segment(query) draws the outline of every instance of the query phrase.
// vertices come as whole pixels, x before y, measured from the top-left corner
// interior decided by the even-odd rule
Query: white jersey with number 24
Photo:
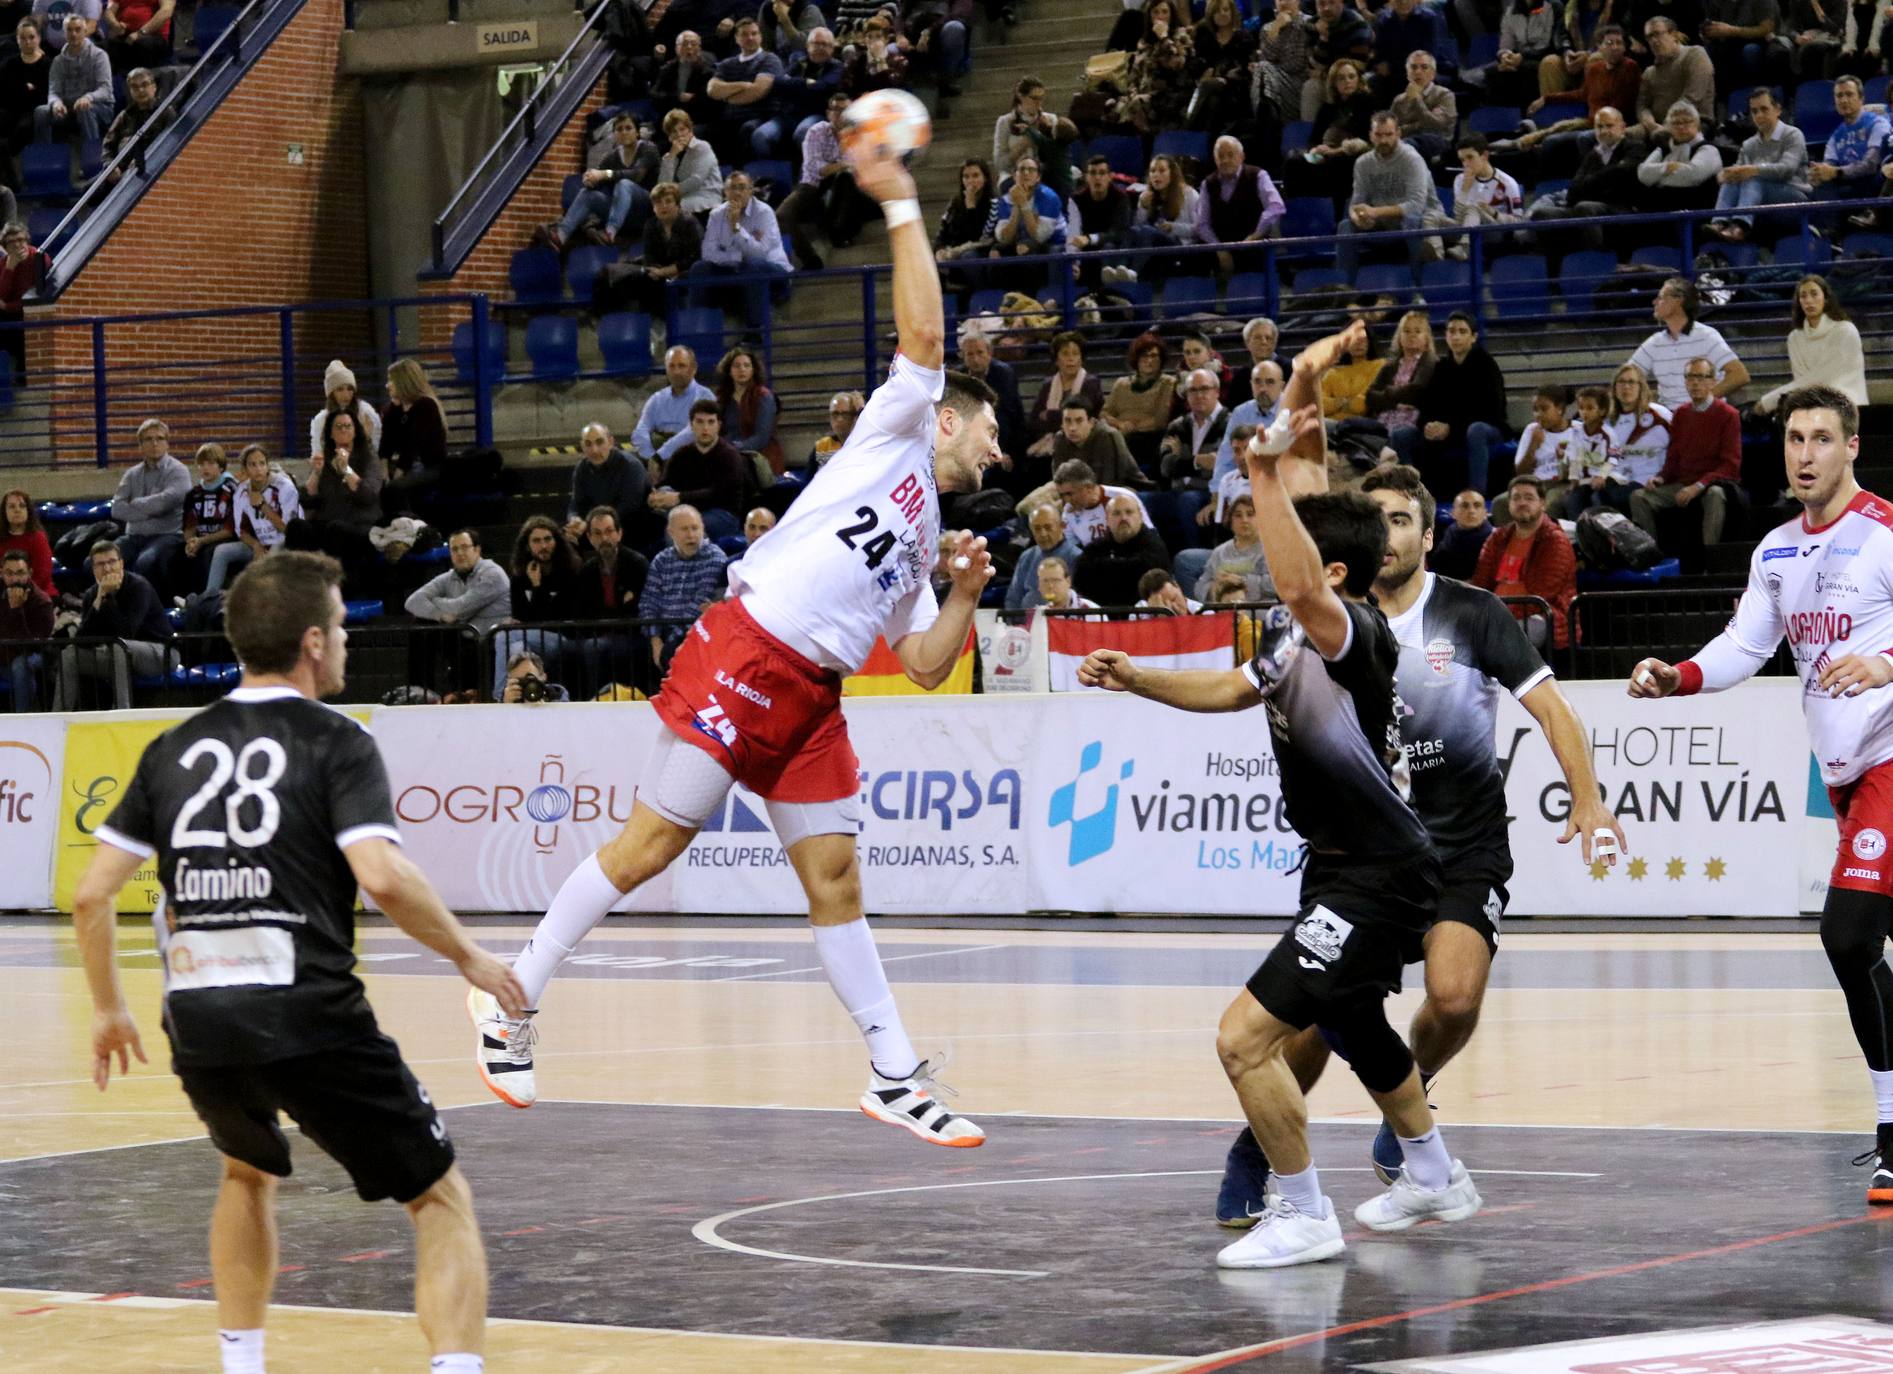
[[[729,569],[729,586],[763,628],[816,663],[847,675],[861,668],[881,635],[891,644],[932,627],[940,610],[929,579],[936,564],[941,525],[932,455],[937,405],[944,392],[944,371],[922,368],[897,353],[887,379],[870,397],[846,443],[816,476],[780,523]]]

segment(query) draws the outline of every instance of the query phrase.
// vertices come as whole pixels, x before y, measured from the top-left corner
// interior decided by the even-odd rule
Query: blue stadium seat
[[[1542,196],[1547,196],[1560,192],[1568,192],[1571,184],[1569,178],[1545,178],[1533,184],[1526,195],[1527,202]]]
[[[474,325],[469,321],[453,326],[451,347],[456,369],[456,382],[462,385],[472,385],[475,380],[475,358]],[[487,370],[489,381],[497,382],[505,371],[507,360],[507,342],[504,328],[489,320],[487,339]]]
[[[527,326],[526,345],[533,379],[539,381],[571,380],[577,376],[579,369],[576,322],[568,316],[548,314],[534,317]]]
[[[1451,179],[1446,182],[1436,184],[1436,191],[1443,210],[1449,217],[1452,213],[1454,202],[1454,183]]]
[[[1140,331],[1155,321],[1154,292],[1150,284],[1141,280],[1108,285],[1104,289],[1123,298],[1131,307],[1130,327]]]
[[[1336,221],[1332,201],[1326,197],[1312,196],[1300,196],[1287,199],[1285,203],[1285,213],[1280,223],[1282,236],[1290,238],[1321,237],[1331,236],[1335,231]]]
[[[1175,320],[1192,314],[1213,313],[1217,310],[1218,301],[1216,283],[1212,277],[1179,276],[1171,278],[1164,285],[1158,312],[1164,320]]]
[[[1404,302],[1410,299],[1415,288],[1411,268],[1405,263],[1365,264],[1358,269],[1354,284],[1361,295],[1378,296],[1383,294],[1393,296],[1397,301]]]
[[[1522,254],[1503,257],[1494,262],[1488,272],[1488,285],[1498,318],[1519,318],[1549,315],[1548,278],[1547,265],[1543,255]]]
[[[1799,128],[1811,115],[1833,112],[1833,94],[1834,84],[1832,80],[1813,79],[1804,81],[1796,88],[1794,104],[1793,123]]]
[[[201,57],[237,18],[243,9],[240,5],[207,4],[196,7],[192,28],[192,43]]]
[[[1331,268],[1306,268],[1298,270],[1293,277],[1292,288],[1295,293],[1309,292],[1331,287],[1346,287],[1350,285],[1347,274],[1339,269]]]
[[[566,258],[565,274],[572,298],[582,301],[590,300],[593,281],[601,269],[620,260],[620,250],[614,245],[584,245],[572,250]]]
[[[1839,126],[1840,120],[1838,113],[1831,109],[1812,112],[1805,118],[1797,121],[1811,150],[1820,149]]]
[[[1466,55],[1466,67],[1477,68],[1491,65],[1496,60],[1499,49],[1499,41],[1497,33],[1483,33],[1472,37]]]
[[[1798,232],[1775,242],[1772,251],[1773,262],[1777,267],[1788,266],[1812,270],[1822,267],[1832,260],[1832,248],[1827,240],[1812,236],[1804,237]]]
[[[561,189],[561,211],[569,210],[577,196],[583,188],[583,181],[582,174],[575,173],[566,175],[563,179]]]
[[[1486,134],[1489,138],[1509,136],[1516,131],[1523,117],[1520,107],[1506,106],[1479,106],[1470,111],[1465,120],[1467,130]]]
[[[1893,235],[1871,232],[1856,232],[1847,237],[1844,244],[1845,251],[1851,257],[1893,259]]]
[[[1619,569],[1608,572],[1580,571],[1577,576],[1578,586],[1582,590],[1625,589],[1653,586],[1681,576],[1680,559],[1670,557],[1646,570]]]
[[[1559,290],[1568,307],[1574,311],[1588,313],[1595,308],[1595,293],[1616,271],[1619,262],[1613,253],[1600,250],[1586,250],[1566,254],[1559,268]]]
[[[345,602],[345,625],[358,625],[378,619],[384,614],[385,606],[381,600],[355,600]]]
[[[648,315],[636,312],[613,312],[598,320],[597,336],[606,371],[614,375],[643,376],[654,370],[651,354],[651,320]]]
[[[42,206],[28,211],[26,220],[28,228],[30,242],[36,245],[44,244],[51,236],[65,216],[66,209]]]
[[[88,183],[102,172],[104,166],[103,139],[89,139],[81,142],[80,149],[81,176]]]
[[[1271,275],[1261,272],[1242,272],[1231,277],[1226,290],[1226,307],[1229,313],[1247,318],[1266,313],[1271,283]]]
[[[975,291],[971,296],[967,310],[968,316],[997,312],[1000,308],[1005,292],[997,288],[986,288]]]
[[[721,310],[707,307],[685,307],[675,311],[675,320],[667,334],[670,344],[690,347],[699,359],[700,370],[710,370],[722,355],[724,320]]]
[[[778,159],[757,159],[748,163],[743,170],[749,175],[757,194],[769,205],[778,206],[795,187],[795,170],[789,161]]]
[[[1105,156],[1113,171],[1141,178],[1147,168],[1142,139],[1131,135],[1110,135],[1099,137],[1090,145],[1087,156]]]
[[[1312,121],[1298,121],[1287,122],[1283,127],[1282,142],[1283,155],[1304,151],[1312,146],[1313,128]]]
[[[1682,272],[1684,268],[1683,256],[1680,248],[1658,245],[1649,245],[1633,250],[1630,261],[1633,266],[1650,267],[1670,272]]]
[[[1453,311],[1470,311],[1473,307],[1474,290],[1469,263],[1451,260],[1444,260],[1423,264],[1420,276],[1420,291],[1426,300],[1429,317],[1435,325],[1442,325]]]
[[[1867,78],[1863,87],[1863,101],[1867,104],[1882,104],[1887,103],[1890,79],[1887,73]]]
[[[1212,152],[1210,135],[1205,132],[1186,130],[1167,130],[1156,134],[1151,155],[1166,154],[1179,158],[1191,158],[1202,164],[1210,163]]]
[[[22,173],[22,195],[23,199],[69,201],[75,194],[71,173],[71,155],[69,145],[63,142],[49,143],[32,142],[25,145],[20,154]]]
[[[731,558],[739,557],[747,551],[748,545],[747,539],[741,535],[727,535],[718,537],[712,541],[725,555]]]
[[[509,267],[509,283],[517,303],[527,305],[557,304],[563,297],[563,275],[558,254],[549,247],[529,247],[514,252]]]

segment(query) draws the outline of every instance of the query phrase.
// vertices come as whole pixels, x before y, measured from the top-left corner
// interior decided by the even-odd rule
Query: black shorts
[[[409,1203],[431,1189],[455,1162],[454,1148],[428,1094],[403,1062],[394,1041],[379,1034],[312,1055],[257,1065],[177,1068],[184,1090],[219,1151],[276,1178],[292,1173],[289,1144],[277,1120],[279,1111],[293,1119],[306,1137],[345,1168],[363,1200]]]
[[[1446,922],[1468,925],[1482,936],[1491,956],[1496,956],[1503,916],[1510,899],[1507,885],[1514,869],[1509,846],[1502,838],[1495,844],[1484,844],[1441,855],[1442,889],[1431,925]]]
[[[1296,925],[1286,932],[1247,984],[1247,988],[1274,1017],[1299,1029],[1318,1022],[1331,1010],[1365,1001],[1377,1002],[1400,990],[1405,965],[1421,959],[1423,934],[1431,922],[1441,883],[1437,856],[1429,852],[1396,863],[1371,865],[1311,853],[1301,891],[1302,908]]]

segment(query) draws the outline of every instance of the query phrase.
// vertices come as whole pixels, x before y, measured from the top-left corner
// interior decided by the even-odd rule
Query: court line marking
[[[487,1316],[485,1325],[554,1330],[583,1330],[618,1333],[636,1336],[689,1337],[780,1345],[836,1345],[893,1350],[912,1355],[933,1352],[1092,1359],[1169,1361],[1172,1357],[1133,1352],[1028,1349],[1024,1348],[879,1341],[840,1337],[818,1337],[654,1327]],[[49,1302],[64,1306],[92,1303],[115,1307],[214,1307],[215,1299],[116,1297],[112,1295],[10,1287],[0,1283],[0,1294],[19,1295],[27,1301]],[[291,1304],[271,1301],[270,1312],[289,1311],[307,1314],[385,1317],[412,1323],[414,1313],[395,1310]]]
[[[1509,1299],[1725,1255],[1863,1224],[1893,1220],[1893,1212],[1882,1210],[1720,1245],[1563,1277],[1352,1322],[1255,1345],[1159,1364],[1136,1374],[1208,1374],[1249,1363],[1272,1354],[1337,1337]]]
[[[821,965],[806,968],[775,970],[720,978],[702,979],[659,979],[653,981],[670,981],[720,983],[755,980],[826,971]],[[992,944],[980,946],[955,947],[903,955],[881,957],[884,964],[905,961],[1010,948],[1004,944]]]
[[[1448,1123],[1453,1131],[1473,1129],[1625,1131],[1757,1135],[1862,1135],[1860,1130],[1819,1128],[1695,1127],[1688,1126],[1575,1124],[1556,1122],[1483,1122],[1455,1121]],[[590,1106],[841,1113],[851,1114],[859,1110],[854,1107],[805,1106],[777,1103],[704,1103],[542,1098],[541,1103]],[[1083,1114],[1026,1110],[980,1112],[980,1119],[1026,1119],[1226,1125],[1234,1129],[1242,1124],[1241,1119],[1210,1116]],[[1309,1117],[1310,1125],[1367,1127],[1375,1123],[1357,1118]]]
[[[894,1187],[789,1199],[731,1210],[695,1223],[692,1237],[714,1248],[767,1259],[841,1267],[1025,1278],[1051,1277],[1052,1271],[1026,1271],[896,1262],[878,1262],[807,1255],[748,1246],[721,1235],[719,1227],[737,1219],[798,1206],[873,1197],[963,1189],[1137,1179],[1221,1176],[1223,1169],[1144,1171],[1065,1176],[1027,1177]],[[1605,1176],[1598,1173],[1493,1169],[1477,1171],[1483,1175],[1594,1180]],[[1370,1173],[1374,1170],[1364,1166],[1326,1169],[1327,1173]]]

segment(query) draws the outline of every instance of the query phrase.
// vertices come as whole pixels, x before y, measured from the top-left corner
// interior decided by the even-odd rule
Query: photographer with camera
[[[538,654],[527,649],[513,654],[508,660],[501,699],[505,703],[519,703],[566,702],[570,699],[566,688],[550,681],[543,661]]]

